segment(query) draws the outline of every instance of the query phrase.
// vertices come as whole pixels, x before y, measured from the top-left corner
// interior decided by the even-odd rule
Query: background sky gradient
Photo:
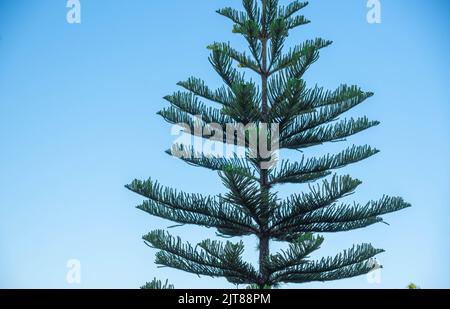
[[[230,41],[237,47],[246,47],[242,39],[231,33],[231,22],[213,12],[224,6],[240,7],[241,1],[214,0],[128,1],[82,0],[82,24],[73,26],[66,22],[66,0],[0,0],[0,288],[136,288],[155,277],[167,278],[179,288],[219,288],[233,286],[221,279],[201,278],[174,270],[157,268],[153,262],[155,251],[145,246],[140,237],[153,229],[168,227],[171,223],[147,215],[133,208],[143,200],[122,187],[136,178],[144,179],[150,176],[163,184],[191,192],[214,194],[225,191],[215,173],[191,167],[164,153],[174,139],[167,124],[155,113],[167,104],[161,98],[177,90],[176,83],[193,75],[203,78],[213,87],[220,84],[207,59],[207,45],[215,41]],[[350,138],[347,142],[321,146],[307,151],[307,155],[339,152],[347,145],[367,143],[382,150],[379,155],[339,171],[364,181],[352,199],[363,202],[386,194],[403,196],[414,207],[385,217],[390,225],[381,224],[352,232],[328,235],[317,257],[335,254],[355,243],[368,242],[387,250],[378,258],[384,266],[380,284],[370,284],[365,276],[336,282],[288,286],[310,288],[403,288],[412,281],[424,288],[450,288],[449,202],[450,164],[450,116],[449,1],[382,0],[382,24],[373,26],[366,22],[366,0],[337,1],[313,0],[303,13],[313,22],[291,33],[287,46],[320,36],[335,43],[322,52],[320,59],[305,76],[310,85],[318,84],[333,90],[342,83],[356,84],[377,94],[350,113],[382,121],[380,126]],[[170,230],[174,234],[194,242],[214,235],[214,231],[190,226]],[[81,285],[69,285],[66,281],[66,263],[71,257],[81,261]],[[254,261],[256,244],[255,239],[247,238],[246,256]],[[285,186],[282,193],[291,193],[300,188]]]

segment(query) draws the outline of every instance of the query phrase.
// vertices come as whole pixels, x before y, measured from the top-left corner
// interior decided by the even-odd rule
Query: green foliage
[[[160,281],[155,278],[150,282],[146,283],[145,285],[140,288],[143,289],[174,289],[174,287],[173,285],[168,283],[168,280],[166,280],[164,284]]]
[[[253,290],[258,290],[262,288],[259,288],[261,287],[260,286],[256,284],[253,284],[246,286],[246,289]],[[273,288],[273,286],[267,285],[265,285],[262,289],[271,289]]]
[[[413,283],[411,283],[406,287],[409,289],[422,289],[420,287]]]
[[[355,192],[361,181],[348,176],[335,174],[336,170],[372,157],[380,151],[367,145],[353,145],[338,153],[314,157],[302,156],[298,162],[283,160],[277,165],[267,170],[261,168],[262,155],[250,156],[252,149],[248,147],[251,136],[259,133],[259,123],[279,124],[279,145],[282,151],[299,150],[332,142],[339,142],[379,124],[365,117],[353,118],[341,118],[345,113],[369,99],[373,94],[354,85],[342,85],[331,91],[318,86],[309,87],[304,79],[305,72],[319,59],[321,51],[333,42],[319,38],[306,41],[286,50],[285,43],[290,31],[309,22],[300,12],[309,3],[294,1],[285,6],[279,5],[278,0],[243,0],[243,12],[229,7],[216,11],[233,22],[233,33],[243,36],[248,44],[249,52],[240,52],[227,43],[216,42],[208,46],[211,53],[209,61],[223,82],[223,86],[212,90],[201,78],[191,77],[177,84],[184,89],[164,98],[170,105],[158,113],[168,122],[174,124],[184,123],[186,133],[224,143],[241,144],[245,146],[246,157],[224,158],[197,153],[192,147],[177,144],[166,152],[191,165],[217,172],[227,192],[212,196],[187,193],[161,185],[150,179],[145,181],[135,180],[126,188],[146,198],[137,209],[180,225],[191,224],[214,229],[217,235],[225,238],[255,236],[259,241],[258,268],[243,260],[244,242],[221,241],[208,239],[196,244],[191,244],[160,230],[153,231],[143,237],[146,244],[158,250],[155,263],[195,274],[213,277],[223,277],[233,284],[244,284],[249,288],[272,288],[284,283],[298,283],[335,280],[352,277],[370,272],[375,266],[374,257],[384,251],[369,244],[356,245],[335,256],[315,260],[310,257],[324,243],[324,236],[314,234],[347,231],[361,228],[384,221],[382,216],[411,206],[401,198],[385,196],[378,200],[351,204],[340,201]],[[283,184],[306,184],[308,189],[282,199],[273,189]],[[285,249],[274,253],[269,252],[271,240],[286,243]],[[142,288],[174,288],[155,279]],[[245,79],[244,69],[259,77],[258,81]],[[231,142],[226,129],[228,125],[236,129]],[[226,134],[217,138],[213,133],[218,126]],[[239,125],[252,125],[243,132],[238,132]]]
[[[257,280],[257,272],[250,264],[243,262],[241,258],[244,248],[243,242],[235,243],[228,242],[224,243],[218,241],[206,240],[198,244],[194,247],[189,243],[183,243],[179,237],[175,238],[164,231],[160,230],[155,230],[142,238],[152,247],[160,250],[156,256],[156,263],[162,265],[190,272],[199,275],[204,275],[214,277],[224,277],[230,282],[236,284],[251,284]]]

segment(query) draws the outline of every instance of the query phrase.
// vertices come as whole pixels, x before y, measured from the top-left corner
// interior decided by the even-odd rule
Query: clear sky
[[[179,288],[233,287],[222,279],[201,278],[174,270],[157,268],[153,262],[155,251],[144,245],[140,236],[154,229],[170,226],[169,222],[152,217],[133,208],[143,200],[122,187],[135,178],[143,179],[151,176],[166,185],[192,192],[215,194],[224,191],[216,174],[186,165],[164,153],[174,139],[167,124],[155,114],[166,104],[161,98],[177,89],[175,83],[192,75],[205,79],[214,87],[220,82],[208,63],[206,46],[215,41],[231,41],[236,47],[245,47],[241,39],[232,33],[229,21],[214,13],[215,9],[231,5],[240,8],[240,1],[214,0],[128,1],[82,0],[82,24],[73,26],[66,22],[66,0],[0,0],[0,288],[136,288],[155,277],[167,278]],[[403,196],[414,207],[385,217],[390,226],[382,224],[351,232],[329,235],[317,256],[335,254],[355,243],[368,242],[387,250],[378,259],[384,266],[379,284],[370,284],[365,276],[336,282],[305,284],[299,288],[403,288],[412,281],[425,288],[450,288],[449,202],[450,164],[450,113],[449,4],[448,0],[382,0],[382,23],[378,25],[366,23],[366,0],[329,1],[312,0],[304,13],[313,22],[292,33],[288,45],[319,36],[334,41],[308,73],[306,79],[312,85],[316,83],[331,89],[342,83],[356,84],[377,94],[350,114],[364,115],[381,121],[382,125],[349,139],[348,144],[371,144],[383,151],[375,157],[340,171],[365,181],[353,199],[363,202],[386,194]],[[213,235],[215,231],[183,226],[170,231],[194,242]],[[69,285],[66,281],[68,259],[78,259],[81,264],[81,285]],[[347,143],[320,146],[308,155],[343,150]],[[246,238],[248,259],[255,258],[256,241]],[[286,187],[286,192],[295,192],[295,187]]]

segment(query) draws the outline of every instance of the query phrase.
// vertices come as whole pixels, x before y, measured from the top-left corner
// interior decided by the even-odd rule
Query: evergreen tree
[[[256,155],[252,152],[249,129],[242,134],[236,130],[231,139],[236,146],[241,135],[247,156],[227,158],[196,153],[192,147],[177,145],[167,152],[195,166],[217,171],[227,191],[226,195],[206,196],[185,193],[162,185],[150,179],[145,181],[136,180],[125,187],[147,199],[138,208],[148,213],[183,225],[190,224],[216,229],[219,236],[229,238],[253,235],[258,239],[259,258],[257,267],[243,260],[244,242],[222,241],[207,239],[194,246],[162,230],[153,231],[142,237],[149,246],[160,250],[156,255],[156,263],[195,274],[216,277],[225,277],[230,283],[262,288],[277,286],[282,283],[298,283],[343,279],[367,273],[376,267],[374,256],[384,251],[369,244],[357,245],[333,257],[311,260],[309,255],[321,247],[324,238],[316,233],[327,233],[354,230],[384,221],[380,216],[411,206],[401,198],[386,196],[363,205],[340,202],[342,198],[352,194],[361,182],[348,176],[333,175],[335,169],[369,158],[379,151],[369,146],[353,146],[340,153],[301,159],[298,163],[283,159],[275,165],[263,166],[268,159],[262,156],[258,147]],[[333,42],[319,38],[309,40],[284,52],[284,44],[290,30],[310,22],[299,13],[308,3],[295,1],[285,6],[279,5],[278,0],[243,0],[243,12],[228,7],[216,11],[234,22],[233,32],[242,35],[248,43],[249,53],[238,52],[227,43],[214,43],[208,47],[211,51],[210,62],[225,84],[220,89],[212,90],[202,80],[192,77],[178,85],[185,89],[165,98],[171,105],[158,113],[170,124],[185,123],[191,135],[210,139],[218,124],[225,133],[227,124],[253,124],[258,132],[261,124],[278,124],[278,134],[276,138],[271,126],[266,136],[269,145],[277,143],[281,151],[300,150],[330,142],[338,142],[380,123],[363,118],[338,120],[341,115],[371,97],[374,93],[362,91],[359,87],[343,85],[331,92],[317,86],[308,89],[303,78],[309,67],[319,59],[319,51]],[[276,187],[285,184],[303,184],[309,183],[309,190],[283,199],[274,191]],[[274,254],[270,250],[270,241],[286,242],[286,249]],[[240,69],[250,70],[258,77],[257,81],[246,79]],[[156,280],[146,286],[164,288]],[[220,137],[221,142],[230,144],[230,138]],[[201,103],[202,99],[215,107]],[[276,152],[271,148],[272,160]]]

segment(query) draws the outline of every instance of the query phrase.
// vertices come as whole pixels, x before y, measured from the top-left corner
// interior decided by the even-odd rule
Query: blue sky
[[[164,153],[174,139],[167,124],[155,114],[166,104],[161,98],[177,89],[175,83],[193,75],[207,80],[213,87],[220,84],[208,62],[206,46],[215,41],[230,41],[237,47],[245,47],[241,39],[231,33],[231,23],[213,12],[218,8],[231,5],[239,8],[240,1],[211,0],[131,1],[82,0],[82,24],[72,25],[67,24],[65,1],[0,0],[0,288],[135,288],[154,277],[167,278],[179,288],[233,287],[221,279],[202,278],[168,269],[158,269],[153,263],[155,251],[145,246],[140,237],[152,229],[168,227],[172,224],[147,215],[135,209],[142,199],[122,187],[135,178],[144,179],[150,176],[164,184],[191,192],[214,194],[224,190],[214,173],[188,166]],[[386,217],[390,225],[378,225],[354,232],[326,235],[326,242],[317,256],[335,254],[355,243],[370,242],[387,251],[378,257],[383,266],[380,284],[370,284],[364,276],[337,282],[308,284],[297,287],[312,288],[402,288],[412,281],[425,288],[450,288],[449,242],[450,114],[448,83],[450,76],[448,0],[425,1],[413,0],[382,1],[382,24],[372,26],[366,22],[366,0],[337,1],[313,0],[303,13],[313,22],[290,35],[288,45],[319,36],[334,41],[308,73],[306,79],[312,85],[317,83],[333,90],[342,83],[356,84],[377,94],[349,115],[366,115],[382,122],[381,126],[353,137],[345,143],[322,146],[306,153],[310,155],[339,151],[352,144],[371,144],[383,151],[375,157],[340,171],[365,182],[352,198],[363,202],[386,194],[403,196],[414,207]],[[193,227],[183,227],[170,230],[174,234],[194,242],[213,235],[214,231]],[[81,262],[81,285],[69,285],[66,281],[66,262],[73,257]],[[246,240],[248,259],[254,259],[256,243],[252,238]],[[294,192],[298,187],[285,187],[285,193]]]

